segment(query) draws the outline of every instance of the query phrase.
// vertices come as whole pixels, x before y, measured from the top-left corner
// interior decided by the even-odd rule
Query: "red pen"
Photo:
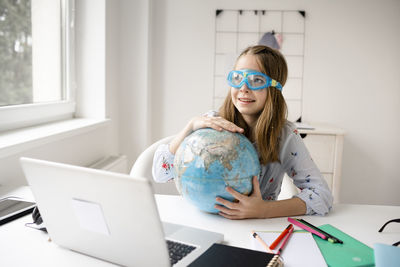
[[[283,249],[292,233],[294,229],[294,227],[291,227],[282,244],[278,250],[277,255],[280,255],[282,253]]]
[[[270,246],[270,249],[274,249],[280,242],[283,238],[293,226],[292,224],[289,224],[287,227],[278,237]]]

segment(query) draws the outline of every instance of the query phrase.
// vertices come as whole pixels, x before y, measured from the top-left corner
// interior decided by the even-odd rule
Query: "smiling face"
[[[245,82],[241,88],[237,88],[231,87],[231,95],[232,101],[237,110],[241,113],[244,119],[249,126],[252,126],[257,120],[259,115],[262,111],[265,105],[266,100],[267,96],[267,88],[253,91],[248,88]],[[262,72],[257,63],[256,56],[249,54],[245,55],[242,55],[238,60],[236,64],[235,70],[243,70],[248,69],[260,72]]]

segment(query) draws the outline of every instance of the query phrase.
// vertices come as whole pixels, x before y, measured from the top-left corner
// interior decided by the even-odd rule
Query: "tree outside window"
[[[0,3],[0,106],[15,105],[32,103],[32,34],[31,11],[31,0],[1,0]]]

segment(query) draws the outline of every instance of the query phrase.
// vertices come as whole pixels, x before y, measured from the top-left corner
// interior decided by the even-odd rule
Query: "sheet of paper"
[[[299,266],[316,267],[327,266],[323,257],[318,247],[311,234],[312,233],[301,231],[294,231],[285,246],[281,255],[284,261],[284,267],[295,267]],[[274,232],[256,231],[259,236],[269,245],[280,235],[280,232]],[[261,244],[250,234],[253,249],[265,252],[265,250]],[[280,244],[276,247],[279,248]]]
[[[101,205],[97,203],[84,200],[76,199],[72,199],[71,202],[74,212],[79,222],[81,228],[89,231],[98,233],[106,235],[110,235],[104,216]]]

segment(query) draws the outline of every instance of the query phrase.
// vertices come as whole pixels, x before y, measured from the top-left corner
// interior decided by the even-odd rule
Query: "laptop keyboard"
[[[195,247],[181,243],[168,240],[167,241],[168,249],[169,253],[169,256],[171,264],[172,265],[176,264],[176,263],[188,254],[195,249]]]

